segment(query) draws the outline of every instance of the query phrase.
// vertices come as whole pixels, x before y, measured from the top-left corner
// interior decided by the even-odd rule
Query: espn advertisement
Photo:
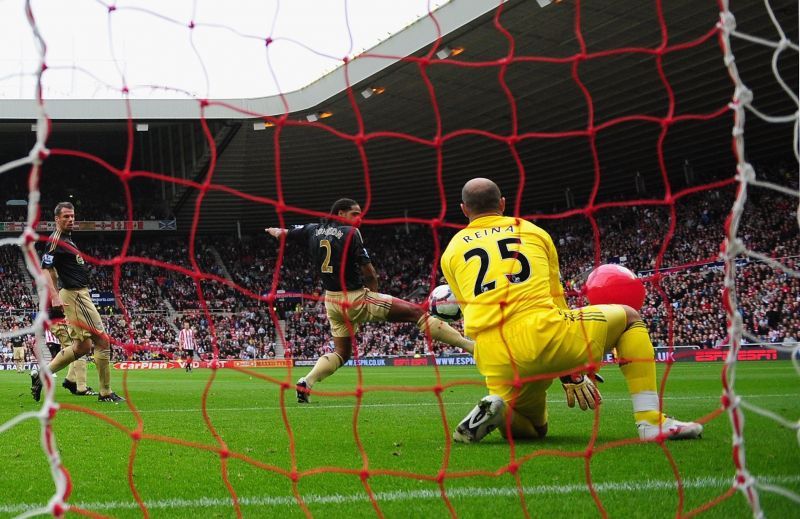
[[[427,356],[401,357],[368,357],[348,360],[343,367],[397,367],[420,366],[468,366],[476,364],[471,355],[451,355],[438,357]],[[656,362],[723,362],[727,358],[728,350],[712,349],[666,350],[656,349]],[[315,365],[317,359],[272,359],[238,360],[217,360],[217,368],[267,368],[308,367]],[[791,353],[768,348],[740,349],[737,361],[760,361],[791,360]],[[180,361],[125,361],[114,363],[114,368],[121,370],[155,370],[184,368],[184,363]],[[211,368],[211,361],[193,361],[192,366],[196,368]],[[604,363],[615,363],[616,360],[612,354],[607,354],[604,359]],[[13,364],[9,363],[4,364],[0,363],[0,370],[13,370]]]

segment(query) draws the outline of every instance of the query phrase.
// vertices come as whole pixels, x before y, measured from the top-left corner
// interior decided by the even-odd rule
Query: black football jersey
[[[300,243],[305,243],[308,247],[315,270],[322,280],[324,289],[332,291],[343,291],[343,286],[341,281],[342,269],[344,269],[345,290],[355,290],[364,288],[361,267],[371,262],[369,255],[364,246],[360,232],[357,228],[345,225],[339,225],[335,223],[310,224],[296,227],[288,231],[287,239]],[[345,257],[345,247],[347,247],[347,256]]]
[[[59,240],[77,249],[76,245],[72,240],[71,233],[56,230],[51,236],[51,241],[46,244],[45,251],[41,259],[41,268],[46,269],[55,268],[62,288],[71,289],[87,288],[89,284],[89,274],[83,258],[80,254],[69,250],[62,244],[56,242]]]

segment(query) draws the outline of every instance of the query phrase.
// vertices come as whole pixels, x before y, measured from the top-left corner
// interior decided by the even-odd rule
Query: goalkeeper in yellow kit
[[[485,178],[474,178],[463,186],[461,207],[470,224],[452,238],[441,258],[442,272],[463,309],[465,334],[476,341],[474,355],[478,369],[484,377],[489,393],[462,421],[452,435],[454,440],[469,443],[478,441],[501,424],[502,435],[507,436],[504,418],[510,413],[510,431],[513,439],[545,437],[547,430],[546,391],[555,376],[560,376],[571,408],[577,399],[583,409],[595,407],[601,396],[589,377],[580,375],[580,371],[592,370],[600,364],[603,354],[616,346],[622,371],[633,401],[634,415],[640,439],[699,438],[704,428],[699,423],[679,421],[662,415],[658,397],[654,353],[647,329],[636,309],[623,305],[594,305],[572,310],[567,306],[560,280],[558,258],[553,241],[546,231],[523,219],[503,216],[505,201],[495,183]]]

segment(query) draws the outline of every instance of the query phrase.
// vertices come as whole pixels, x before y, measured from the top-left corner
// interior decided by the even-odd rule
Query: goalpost
[[[33,92],[25,92],[34,99],[12,102],[0,98],[0,107],[35,115],[35,141],[28,154],[0,165],[0,186],[5,174],[23,167],[28,169],[27,215],[24,232],[0,238],[0,247],[17,247],[22,253],[28,270],[35,282],[39,303],[39,311],[28,327],[18,332],[0,329],[0,339],[4,340],[16,334],[33,333],[36,337],[36,351],[44,377],[45,395],[41,408],[21,413],[0,425],[0,433],[7,433],[23,421],[36,420],[41,424],[41,445],[50,465],[50,469],[56,488],[45,509],[25,511],[22,516],[48,512],[61,517],[67,510],[85,515],[94,515],[95,511],[76,508],[69,501],[72,488],[68,467],[63,466],[58,449],[58,439],[53,433],[53,421],[58,420],[60,408],[76,410],[78,406],[58,404],[53,390],[54,380],[42,358],[48,301],[46,273],[42,271],[35,245],[47,239],[44,233],[36,230],[39,223],[47,220],[49,208],[40,206],[41,169],[53,155],[76,157],[99,164],[120,180],[124,188],[129,219],[133,219],[133,202],[130,192],[130,181],[134,178],[146,178],[169,185],[184,187],[198,192],[192,215],[189,249],[191,268],[179,269],[154,260],[132,259],[126,251],[133,231],[126,230],[125,244],[119,256],[96,262],[114,268],[115,286],[119,287],[120,267],[128,263],[139,263],[187,275],[195,283],[206,317],[210,315],[202,295],[201,282],[212,280],[223,283],[253,301],[272,305],[276,299],[281,279],[276,271],[269,295],[257,294],[233,282],[203,271],[195,260],[195,240],[199,224],[203,198],[210,192],[224,192],[247,202],[268,206],[275,211],[278,226],[287,227],[286,216],[300,214],[312,218],[325,215],[310,207],[296,207],[284,198],[281,186],[286,174],[279,159],[281,151],[280,134],[287,129],[322,129],[353,148],[362,168],[363,189],[366,199],[364,205],[364,223],[379,225],[413,224],[429,227],[433,237],[434,261],[438,261],[443,247],[439,241],[439,230],[461,227],[460,221],[449,219],[447,200],[453,200],[452,191],[457,182],[445,171],[443,153],[447,144],[462,136],[480,136],[506,147],[515,168],[517,193],[513,200],[509,196],[507,213],[531,219],[547,224],[575,217],[585,218],[589,223],[593,240],[592,258],[585,258],[582,267],[595,266],[602,262],[602,213],[607,210],[658,208],[668,212],[669,226],[651,269],[645,277],[650,294],[659,294],[662,301],[667,299],[663,282],[674,272],[688,272],[702,262],[693,260],[685,264],[668,264],[664,259],[671,240],[676,232],[676,207],[680,201],[700,193],[735,188],[734,203],[727,212],[724,235],[714,237],[720,248],[718,260],[723,270],[723,289],[717,297],[725,313],[727,322],[727,353],[721,373],[721,406],[719,410],[703,417],[692,417],[704,422],[712,420],[721,412],[727,413],[733,433],[731,453],[733,461],[730,487],[714,499],[690,510],[677,510],[680,516],[700,515],[739,492],[745,496],[755,518],[764,514],[759,497],[764,492],[777,493],[796,503],[800,503],[800,495],[790,489],[760,478],[749,470],[746,456],[747,438],[744,411],[756,413],[774,421],[776,425],[795,430],[800,444],[800,423],[798,417],[786,416],[739,395],[736,384],[736,369],[741,357],[743,341],[760,342],[754,337],[748,337],[747,327],[742,317],[740,288],[741,282],[739,261],[743,259],[768,265],[794,279],[800,278],[797,258],[776,256],[768,250],[749,249],[741,231],[746,222],[745,206],[749,194],[756,189],[793,199],[798,231],[800,227],[800,194],[797,171],[800,154],[798,146],[798,127],[800,121],[795,68],[794,77],[785,78],[782,72],[786,58],[796,62],[798,53],[796,30],[782,26],[771,2],[767,0],[759,8],[762,16],[770,20],[771,33],[752,35],[737,27],[737,2],[718,1],[719,20],[710,20],[705,31],[687,40],[671,41],[669,32],[676,27],[667,22],[667,7],[659,0],[652,1],[656,24],[646,29],[658,35],[654,45],[622,45],[594,51],[592,38],[601,38],[596,33],[586,34],[583,28],[587,18],[593,15],[614,18],[585,2],[552,2],[539,0],[536,9],[542,9],[542,14],[555,17],[551,12],[558,10],[571,13],[572,38],[577,41],[578,51],[562,56],[549,56],[515,53],[515,36],[506,29],[504,15],[509,6],[518,7],[521,2],[502,2],[490,8],[460,5],[468,2],[457,0],[436,10],[430,6],[421,21],[403,30],[414,35],[414,43],[424,40],[419,49],[406,47],[401,37],[389,40],[368,50],[359,51],[353,47],[353,34],[357,29],[345,25],[350,39],[348,51],[340,57],[287,35],[272,37],[276,22],[262,35],[238,29],[235,19],[221,22],[203,21],[202,10],[193,2],[190,17],[132,5],[97,2],[95,8],[102,13],[108,25],[92,30],[107,31],[109,41],[114,42],[113,20],[119,17],[137,17],[145,26],[139,30],[145,32],[148,23],[180,29],[201,71],[196,93],[168,83],[143,86],[128,85],[123,50],[112,45],[112,76],[116,73],[117,84],[111,85],[95,75],[77,57],[73,65],[51,67],[48,60],[49,47],[47,34],[40,29],[36,2],[26,1],[24,8],[29,25],[27,32],[34,40],[38,57]],[[76,149],[51,148],[48,144],[52,110],[67,120],[80,111],[67,100],[48,98],[48,73],[57,68],[71,70],[96,83],[97,87],[112,92],[113,103],[101,102],[105,108],[126,119],[128,136],[126,159],[121,168],[107,164],[102,157]],[[369,211],[373,187],[367,146],[382,139],[398,139],[428,147],[435,157],[433,169],[426,174],[426,184],[436,186],[441,206],[438,216],[428,219],[411,216],[396,207],[396,214],[372,219]],[[210,151],[209,168],[206,176],[199,182],[155,171],[133,171],[135,130],[138,119],[149,120],[143,113],[156,117],[165,106],[179,118],[191,113],[198,114]],[[258,130],[273,129],[276,135],[273,142],[274,162],[268,166],[279,196],[273,198],[249,193],[216,183],[212,174],[220,159],[208,122],[210,118],[240,119],[258,126]],[[597,121],[595,112],[598,102],[582,69],[586,63],[607,58],[634,56],[651,58],[655,65],[653,73],[663,88],[666,104],[659,114],[626,114]],[[603,180],[612,176],[614,165],[605,163],[600,150],[609,144],[603,140],[604,134],[620,125],[632,121],[648,123],[658,129],[654,178],[663,183],[664,195],[657,198],[641,195],[623,200],[602,201]],[[525,187],[541,181],[536,175],[535,168],[527,168],[529,150],[520,151],[523,145],[530,142],[568,141],[582,138],[590,151],[592,169],[589,180],[577,202],[571,189],[567,187],[566,210],[537,207],[535,214],[525,214],[524,209],[532,206],[524,199]],[[517,108],[535,106],[536,80],[531,81],[530,92],[512,91],[506,78],[511,66],[523,63],[568,65],[573,86],[584,100],[585,121],[580,128],[564,127],[533,131],[520,130],[523,109]],[[674,177],[665,154],[665,148],[676,124],[724,120],[731,117],[732,151],[736,169],[708,182],[694,185],[688,182],[684,186],[673,189]],[[496,70],[497,83],[491,87],[500,90],[509,107],[509,131],[500,132],[473,128],[447,128],[440,112],[432,71],[438,76],[434,79],[447,81],[447,72],[456,77],[462,71],[481,67]],[[413,64],[422,88],[426,89],[435,123],[433,135],[415,135],[392,129],[366,127],[357,98],[383,94],[383,85],[362,88],[371,77],[385,78],[396,64]],[[276,86],[279,93],[266,99],[219,99],[209,95],[216,77],[205,69],[203,54],[209,50],[196,35],[199,30],[212,34],[211,44],[223,44],[230,38],[258,42],[264,49],[259,61],[248,62],[248,67],[257,69]],[[664,64],[668,57],[695,49],[715,40],[719,41],[719,66],[726,68],[730,77],[729,104],[694,113],[679,110],[683,100],[676,92],[680,89],[670,81],[672,63]],[[335,69],[317,81],[325,87],[336,80],[344,83],[336,98],[345,100],[352,110],[355,127],[345,130],[335,128],[325,120],[330,114],[324,110],[327,99],[317,99],[310,95],[314,87],[303,90],[283,86],[281,74],[287,64],[270,61],[271,48],[278,42],[289,42],[330,63],[338,60]],[[762,178],[756,167],[748,161],[747,144],[749,122],[755,120],[764,125],[793,126],[792,137],[780,145],[786,154],[793,157],[794,175],[783,181]],[[751,89],[736,60],[737,45],[744,44],[770,49],[770,67],[781,96],[772,95],[769,106],[764,108],[759,104],[758,89]],[[505,43],[507,51],[503,56],[485,60],[472,60],[467,52],[454,46],[463,27],[457,26],[458,17],[452,14],[460,9],[467,20],[484,17],[484,28],[491,27],[493,35]],[[137,415],[137,426],[130,428],[122,425],[103,413],[91,411],[93,415],[112,424],[130,437],[134,445],[128,476],[128,484],[135,500],[144,514],[148,514],[145,501],[138,495],[134,481],[132,464],[137,444],[148,440],[181,443],[178,439],[148,436],[144,428],[145,421]],[[220,456],[222,478],[230,494],[236,516],[242,515],[237,494],[229,479],[226,463],[232,456],[258,464],[244,453],[232,452],[208,418],[206,423],[217,444],[210,448]],[[382,515],[380,500],[372,490],[368,480],[372,473],[363,446],[361,452],[366,462],[360,473],[365,491],[377,515]],[[800,345],[775,343],[770,347],[789,355],[800,374]],[[303,477],[295,470],[288,477],[292,482],[296,503],[303,514],[311,515],[296,484]],[[456,515],[445,486],[447,467],[446,463],[437,482],[443,502],[452,515]],[[512,461],[503,469],[515,475],[523,506],[524,514],[528,515],[522,483],[516,473],[520,462]],[[587,488],[592,495],[600,515],[608,515],[589,476],[587,468]],[[137,97],[138,93],[148,89],[166,94],[172,101],[145,99],[148,94]],[[665,314],[670,320],[667,348],[671,355],[674,351],[671,309],[666,305]],[[665,375],[659,386],[662,397],[672,365],[672,357],[667,355]],[[216,372],[219,360],[215,342],[211,369]],[[437,285],[436,266],[431,265],[431,288]],[[0,83],[19,74],[0,71]],[[277,381],[284,391],[294,383],[292,379]],[[588,468],[593,453],[590,449],[582,455]],[[573,290],[571,302],[580,303],[580,290]],[[425,23],[429,42],[417,34]],[[665,455],[671,464],[675,463],[669,449],[664,448]],[[350,15],[345,1],[342,8],[345,21]],[[359,386],[357,390],[359,405],[362,392],[369,389]],[[273,267],[278,271],[283,260],[282,254]],[[439,397],[440,384],[429,389]],[[115,377],[125,385],[126,377],[117,373]],[[676,472],[676,484],[682,493],[682,483]],[[270,314],[276,323],[278,318],[273,307]],[[438,398],[439,406],[444,417],[444,403]],[[754,8],[748,5],[747,12],[750,18]],[[80,107],[89,107],[93,103],[84,101]],[[407,116],[411,119],[413,114],[399,114],[398,119]],[[564,37],[560,35],[547,35],[542,38]],[[598,433],[596,421],[592,438]],[[275,8],[277,13],[281,4],[277,1]],[[128,319],[127,310],[123,307],[124,316]],[[204,410],[207,396],[203,395]],[[316,174],[312,167],[308,174]],[[396,54],[402,48],[406,53]],[[579,281],[573,287],[579,289]]]

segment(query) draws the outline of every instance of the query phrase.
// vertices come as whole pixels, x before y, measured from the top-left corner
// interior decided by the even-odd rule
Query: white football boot
[[[665,417],[661,424],[653,424],[647,421],[640,421],[636,423],[640,439],[645,441],[656,440],[660,437],[671,440],[684,439],[696,439],[702,437],[703,429],[703,425],[695,422],[683,422],[670,417]]]
[[[478,404],[473,409],[461,422],[453,433],[453,440],[457,442],[466,443],[475,443],[480,441],[487,435],[503,423],[503,411],[505,404],[501,397],[494,395],[490,395],[481,399]]]

